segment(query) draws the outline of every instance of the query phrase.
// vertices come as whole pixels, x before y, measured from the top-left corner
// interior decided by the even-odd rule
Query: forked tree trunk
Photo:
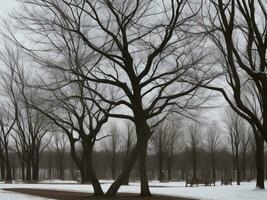
[[[141,160],[145,161],[143,162],[140,161],[139,168],[140,173],[141,183],[141,195],[142,195],[146,196],[151,194],[150,193],[148,186],[148,181],[146,171],[146,155],[147,145],[149,138],[149,126],[145,123],[143,122],[145,121],[142,115],[139,115],[141,116],[136,118],[140,120],[136,125],[137,139],[136,145],[130,153],[125,163],[120,174],[117,178],[112,184],[108,190],[106,194],[108,196],[112,196],[116,195],[118,190],[123,183],[128,177],[130,172],[134,165],[138,157],[139,155]]]
[[[114,196],[116,195],[118,190],[128,176],[136,161],[137,160],[140,149],[141,146],[145,144],[142,144],[142,141],[138,140],[135,146],[127,158],[127,161],[125,162],[121,172],[114,182],[112,184],[106,193],[107,196]]]

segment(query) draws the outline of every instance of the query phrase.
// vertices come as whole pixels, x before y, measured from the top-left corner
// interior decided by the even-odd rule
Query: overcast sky
[[[0,0],[0,17],[6,17],[9,11],[10,11],[18,5],[18,2],[21,0]],[[216,121],[220,121],[220,119],[222,116],[222,110],[220,109],[209,109],[207,110],[203,110],[201,111],[202,115],[207,117],[209,122]],[[220,98],[216,100],[216,104],[217,106],[223,104],[223,100],[224,99]],[[214,106],[214,103],[212,103],[212,106]]]
[[[6,14],[8,11],[9,10],[13,8],[14,8],[17,3],[16,0],[0,0],[0,12],[1,10],[0,14],[1,16],[6,15]]]

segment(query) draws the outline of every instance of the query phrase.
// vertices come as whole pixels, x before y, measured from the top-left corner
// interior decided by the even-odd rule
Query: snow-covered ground
[[[186,187],[184,182],[180,182],[160,183],[155,181],[150,183],[151,192],[154,194],[159,194],[176,196],[196,198],[206,200],[262,200],[267,199],[267,191],[263,190],[265,191],[255,189],[255,182],[241,183],[241,186],[231,185],[226,186],[222,186],[218,182],[215,187],[213,186]],[[92,192],[93,188],[89,185],[71,184],[0,184],[0,189],[9,188],[28,188],[45,189],[69,191]],[[29,196],[11,193],[0,190],[0,200],[25,200],[30,199],[43,200],[44,198],[31,197]],[[132,183],[128,186],[122,186],[118,192],[139,193],[139,183]],[[110,185],[112,181],[102,181],[102,185],[104,190],[106,191]],[[58,183],[57,181],[54,182]]]
[[[1,190],[0,191],[0,200],[50,200],[47,198],[36,197],[32,196],[26,195],[10,192],[5,191]]]

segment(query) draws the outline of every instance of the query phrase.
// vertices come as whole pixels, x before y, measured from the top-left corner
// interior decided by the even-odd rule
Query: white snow
[[[0,191],[0,200],[50,200],[47,198],[36,197],[34,196],[26,195],[10,192],[5,191],[1,190]]]
[[[255,182],[245,182],[241,183],[241,186],[237,186],[234,182],[233,185],[222,186],[218,182],[215,187],[213,186],[186,187],[184,182],[177,182],[161,183],[154,181],[149,184],[152,194],[159,194],[176,196],[187,197],[206,200],[262,200],[267,199],[267,190],[260,190],[255,188]],[[0,189],[9,188],[27,188],[46,189],[57,190],[69,191],[90,192],[94,191],[91,185],[69,184],[63,183],[65,184],[0,184]],[[27,196],[4,191],[0,190],[0,200],[13,200],[17,199],[21,200],[32,199],[41,200],[45,198],[31,197]],[[130,183],[130,186],[122,186],[119,191],[120,192],[139,193],[139,183]],[[112,181],[101,181],[104,191],[106,191],[110,185]]]

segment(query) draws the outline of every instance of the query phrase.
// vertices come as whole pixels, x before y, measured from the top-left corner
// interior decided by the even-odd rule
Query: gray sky
[[[213,121],[217,121],[218,123],[221,119],[223,114],[222,111],[222,109],[218,109],[219,108],[215,109],[211,109],[203,110],[201,111],[202,115],[202,117],[205,117],[208,121],[208,122],[212,123]],[[18,5],[19,0],[0,0],[0,17],[6,17],[9,11],[10,11]],[[217,98],[216,101],[216,106],[219,106],[223,104],[224,103],[223,98]],[[212,104],[212,105],[209,106],[214,106],[214,102],[210,104]]]
[[[16,0],[0,0],[0,15],[2,16],[6,15],[6,14],[10,9],[14,8],[17,3]]]

